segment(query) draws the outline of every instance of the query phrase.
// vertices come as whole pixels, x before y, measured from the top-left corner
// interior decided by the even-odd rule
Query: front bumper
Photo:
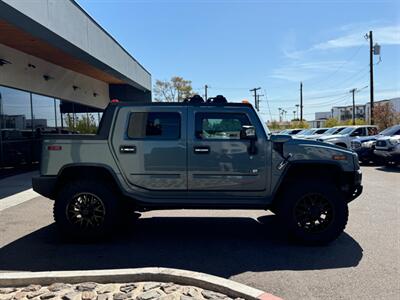
[[[354,150],[358,155],[359,160],[362,161],[366,161],[373,160],[374,156],[374,149],[372,148],[366,148],[362,147]]]
[[[400,158],[400,147],[396,147],[395,149],[393,146],[393,149],[376,149],[374,150],[374,154],[387,160],[392,160],[390,159],[397,160],[395,159],[399,160]]]
[[[45,197],[52,199],[54,199],[56,182],[57,178],[56,176],[41,176],[37,177],[33,177],[32,180],[32,187],[34,191],[40,194]]]
[[[362,181],[362,173],[360,169],[359,169],[354,172],[352,172],[350,177],[346,180],[347,182],[348,183],[343,186],[343,191],[345,192],[346,196],[347,202],[351,202],[359,196],[360,196],[363,190]]]

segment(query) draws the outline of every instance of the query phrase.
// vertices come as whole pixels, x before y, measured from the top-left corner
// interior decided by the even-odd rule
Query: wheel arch
[[[339,187],[341,184],[340,174],[345,173],[341,166],[336,163],[332,162],[292,162],[286,169],[284,173],[282,174],[280,182],[277,185],[273,192],[273,196],[272,207],[276,206],[277,200],[278,202],[283,195],[286,186],[290,186],[290,184],[298,180],[299,177],[301,181],[306,180],[321,180],[330,181],[334,182]]]
[[[104,181],[110,184],[117,192],[123,194],[123,189],[119,181],[115,172],[109,166],[101,164],[73,163],[75,164],[67,164],[61,168],[57,175],[57,180],[55,185],[54,194],[56,195],[63,185],[72,180],[83,179],[89,179],[98,180]]]

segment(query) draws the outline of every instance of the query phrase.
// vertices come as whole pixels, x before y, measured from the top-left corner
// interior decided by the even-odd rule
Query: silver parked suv
[[[378,130],[377,126],[369,125],[361,125],[359,126],[349,126],[341,131],[339,134],[332,135],[328,135],[320,136],[316,141],[324,142],[350,149],[351,147],[351,142],[354,138],[366,136],[372,136],[377,134]]]
[[[398,165],[400,162],[400,125],[392,126],[396,132],[391,136],[383,136],[377,139],[375,146],[374,154],[383,159],[384,162],[388,165],[393,164]]]

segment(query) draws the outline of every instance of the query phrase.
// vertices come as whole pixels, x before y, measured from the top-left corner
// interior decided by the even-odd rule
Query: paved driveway
[[[327,247],[306,247],[293,244],[287,241],[277,225],[275,216],[265,212],[236,210],[224,211],[159,211],[145,213],[132,227],[122,229],[110,240],[95,244],[76,244],[60,239],[52,220],[52,203],[47,199],[40,197],[0,212],[0,271],[21,271],[66,270],[83,269],[128,268],[155,266],[177,268],[204,272],[228,278],[269,292],[287,299],[340,298],[398,299],[400,293],[399,280],[400,254],[400,223],[399,219],[400,171],[377,167],[363,167],[365,191],[362,196],[350,204],[350,219],[346,232],[336,241]]]

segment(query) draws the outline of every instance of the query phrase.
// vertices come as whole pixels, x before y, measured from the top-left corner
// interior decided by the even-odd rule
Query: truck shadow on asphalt
[[[107,240],[100,243],[73,243],[61,239],[54,224],[44,227],[5,246],[0,251],[0,270],[33,271],[124,268],[153,267],[155,266],[184,269],[202,272],[224,277],[228,277],[248,271],[307,270],[356,267],[362,258],[363,251],[360,245],[351,237],[345,233],[329,246],[319,247],[301,246],[288,241],[285,235],[278,227],[276,216],[268,215],[257,220],[252,218],[164,217],[142,218],[132,222],[134,226],[123,229]]]

